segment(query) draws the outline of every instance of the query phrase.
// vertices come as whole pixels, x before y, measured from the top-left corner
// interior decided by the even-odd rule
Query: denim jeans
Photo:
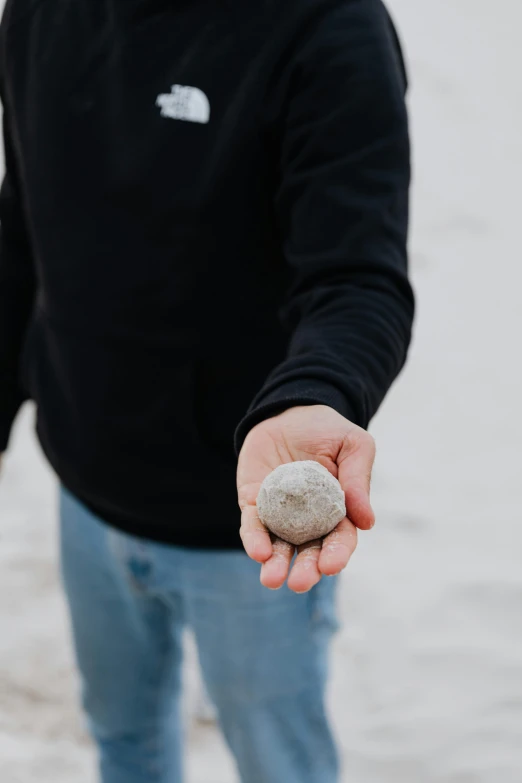
[[[259,567],[242,552],[187,549],[140,539],[108,527],[63,489],[61,496],[61,549],[63,578],[70,611],[76,654],[83,684],[83,703],[99,754],[102,783],[182,783],[182,737],[180,713],[182,630],[187,623],[195,633],[203,676],[226,740],[234,756],[242,783],[337,783],[338,775],[337,755],[324,707],[328,643],[336,627],[334,600],[336,578],[323,579],[309,594],[297,595],[285,588],[271,592],[259,583]]]

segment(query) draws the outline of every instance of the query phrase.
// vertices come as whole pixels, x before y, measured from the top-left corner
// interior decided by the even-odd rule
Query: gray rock
[[[260,519],[271,532],[294,545],[299,545],[324,536],[331,532],[346,514],[345,499],[344,493],[339,483],[324,466],[314,461],[299,461],[279,466],[266,477],[261,486],[257,499],[257,508]]]

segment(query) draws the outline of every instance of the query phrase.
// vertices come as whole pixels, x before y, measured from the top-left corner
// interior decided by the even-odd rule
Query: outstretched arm
[[[346,493],[349,518],[323,542],[315,542],[299,555],[290,584],[293,589],[308,589],[322,574],[341,571],[355,545],[355,527],[367,528],[374,522],[368,496],[374,444],[365,429],[406,359],[413,316],[413,294],[407,278],[407,235],[410,170],[408,124],[405,103],[405,77],[396,37],[384,8],[378,0],[345,0],[334,5],[324,3],[322,16],[293,60],[285,117],[280,121],[281,179],[276,201],[287,261],[293,272],[293,284],[282,316],[291,335],[286,359],[272,371],[238,428],[235,441],[240,452],[238,476],[239,500],[243,510],[242,534],[247,553],[264,564],[262,578],[266,585],[277,586],[284,581],[293,550],[280,542],[272,543],[255,512],[255,493],[267,473],[281,463],[297,459],[315,459],[326,465],[340,480]]]

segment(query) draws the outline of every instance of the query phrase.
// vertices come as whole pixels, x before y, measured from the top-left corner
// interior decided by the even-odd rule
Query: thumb
[[[348,518],[352,521],[355,526],[361,529],[370,529],[375,524],[375,517],[370,500],[370,486],[371,476],[375,455],[375,445],[373,437],[362,429],[355,440],[351,438],[342,448],[338,457],[338,479],[345,494],[347,513]]]

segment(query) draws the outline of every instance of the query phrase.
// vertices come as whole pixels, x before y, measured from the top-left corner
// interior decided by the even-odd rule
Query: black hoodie
[[[409,150],[403,63],[393,28],[380,0],[77,0],[7,0],[0,33],[0,62],[7,170],[0,197],[0,450],[6,447],[10,426],[24,398],[37,401],[37,431],[45,453],[65,486],[105,521],[137,535],[181,545],[205,547],[240,547],[235,471],[237,453],[248,430],[259,421],[297,404],[326,404],[365,428],[406,359],[414,303],[407,277],[406,247],[409,176]]]

